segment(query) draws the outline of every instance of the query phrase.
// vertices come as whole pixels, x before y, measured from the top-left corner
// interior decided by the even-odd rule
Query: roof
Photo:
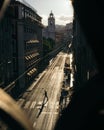
[[[27,2],[24,0],[15,0],[18,1],[28,7],[35,11],[37,14],[37,10]]]

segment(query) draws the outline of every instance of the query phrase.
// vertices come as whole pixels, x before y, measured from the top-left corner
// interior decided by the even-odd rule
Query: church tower
[[[55,40],[55,21],[54,14],[52,12],[51,10],[51,12],[48,19],[48,37],[54,40]]]

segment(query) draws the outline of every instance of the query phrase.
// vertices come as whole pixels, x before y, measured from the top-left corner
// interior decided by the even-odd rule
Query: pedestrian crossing
[[[36,101],[33,101],[30,106],[30,109],[34,109],[35,105],[36,105]]]
[[[57,111],[61,108],[60,107],[59,101],[53,102],[49,100],[50,101],[48,101],[44,104],[43,105],[43,100],[41,101],[26,101],[23,99],[19,99],[19,101],[17,103],[19,106],[25,110],[27,109],[28,110],[37,109],[41,109],[41,107],[44,107],[44,109],[48,109],[50,112],[53,108],[56,112]],[[62,105],[63,103],[63,107],[67,107],[68,103],[69,105],[70,100],[71,99],[68,98],[64,99]]]
[[[24,106],[25,110],[26,109],[29,107],[30,103],[30,101],[27,101],[25,105]]]
[[[43,101],[27,101],[25,102],[24,100],[20,99],[17,104],[21,107],[23,107],[23,109],[36,109],[34,108],[39,109],[42,107]],[[44,108],[48,108],[47,107],[50,109],[54,109],[53,108],[57,110],[58,108],[59,110],[59,101],[54,102],[56,103],[49,101],[48,101],[44,104]]]

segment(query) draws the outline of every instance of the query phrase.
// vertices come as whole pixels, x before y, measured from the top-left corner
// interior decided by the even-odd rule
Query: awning
[[[29,56],[25,56],[26,61],[27,60],[31,59],[30,54]]]
[[[34,68],[30,70],[27,74],[29,76],[33,75],[36,71],[36,68]]]
[[[39,40],[35,40],[33,39],[26,42],[26,43],[30,44],[29,43],[31,44],[32,43],[39,43]]]
[[[38,51],[37,53],[36,53],[26,56],[25,57],[26,60],[29,60],[39,55]]]

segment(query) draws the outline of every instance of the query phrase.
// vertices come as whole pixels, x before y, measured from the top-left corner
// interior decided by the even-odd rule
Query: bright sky
[[[49,15],[51,11],[51,9],[55,17],[56,22],[55,23],[60,25],[64,25],[72,21],[73,14],[73,10],[70,0],[25,0],[36,9],[38,14],[42,17],[42,23],[45,25],[47,25],[48,21],[47,20]]]

